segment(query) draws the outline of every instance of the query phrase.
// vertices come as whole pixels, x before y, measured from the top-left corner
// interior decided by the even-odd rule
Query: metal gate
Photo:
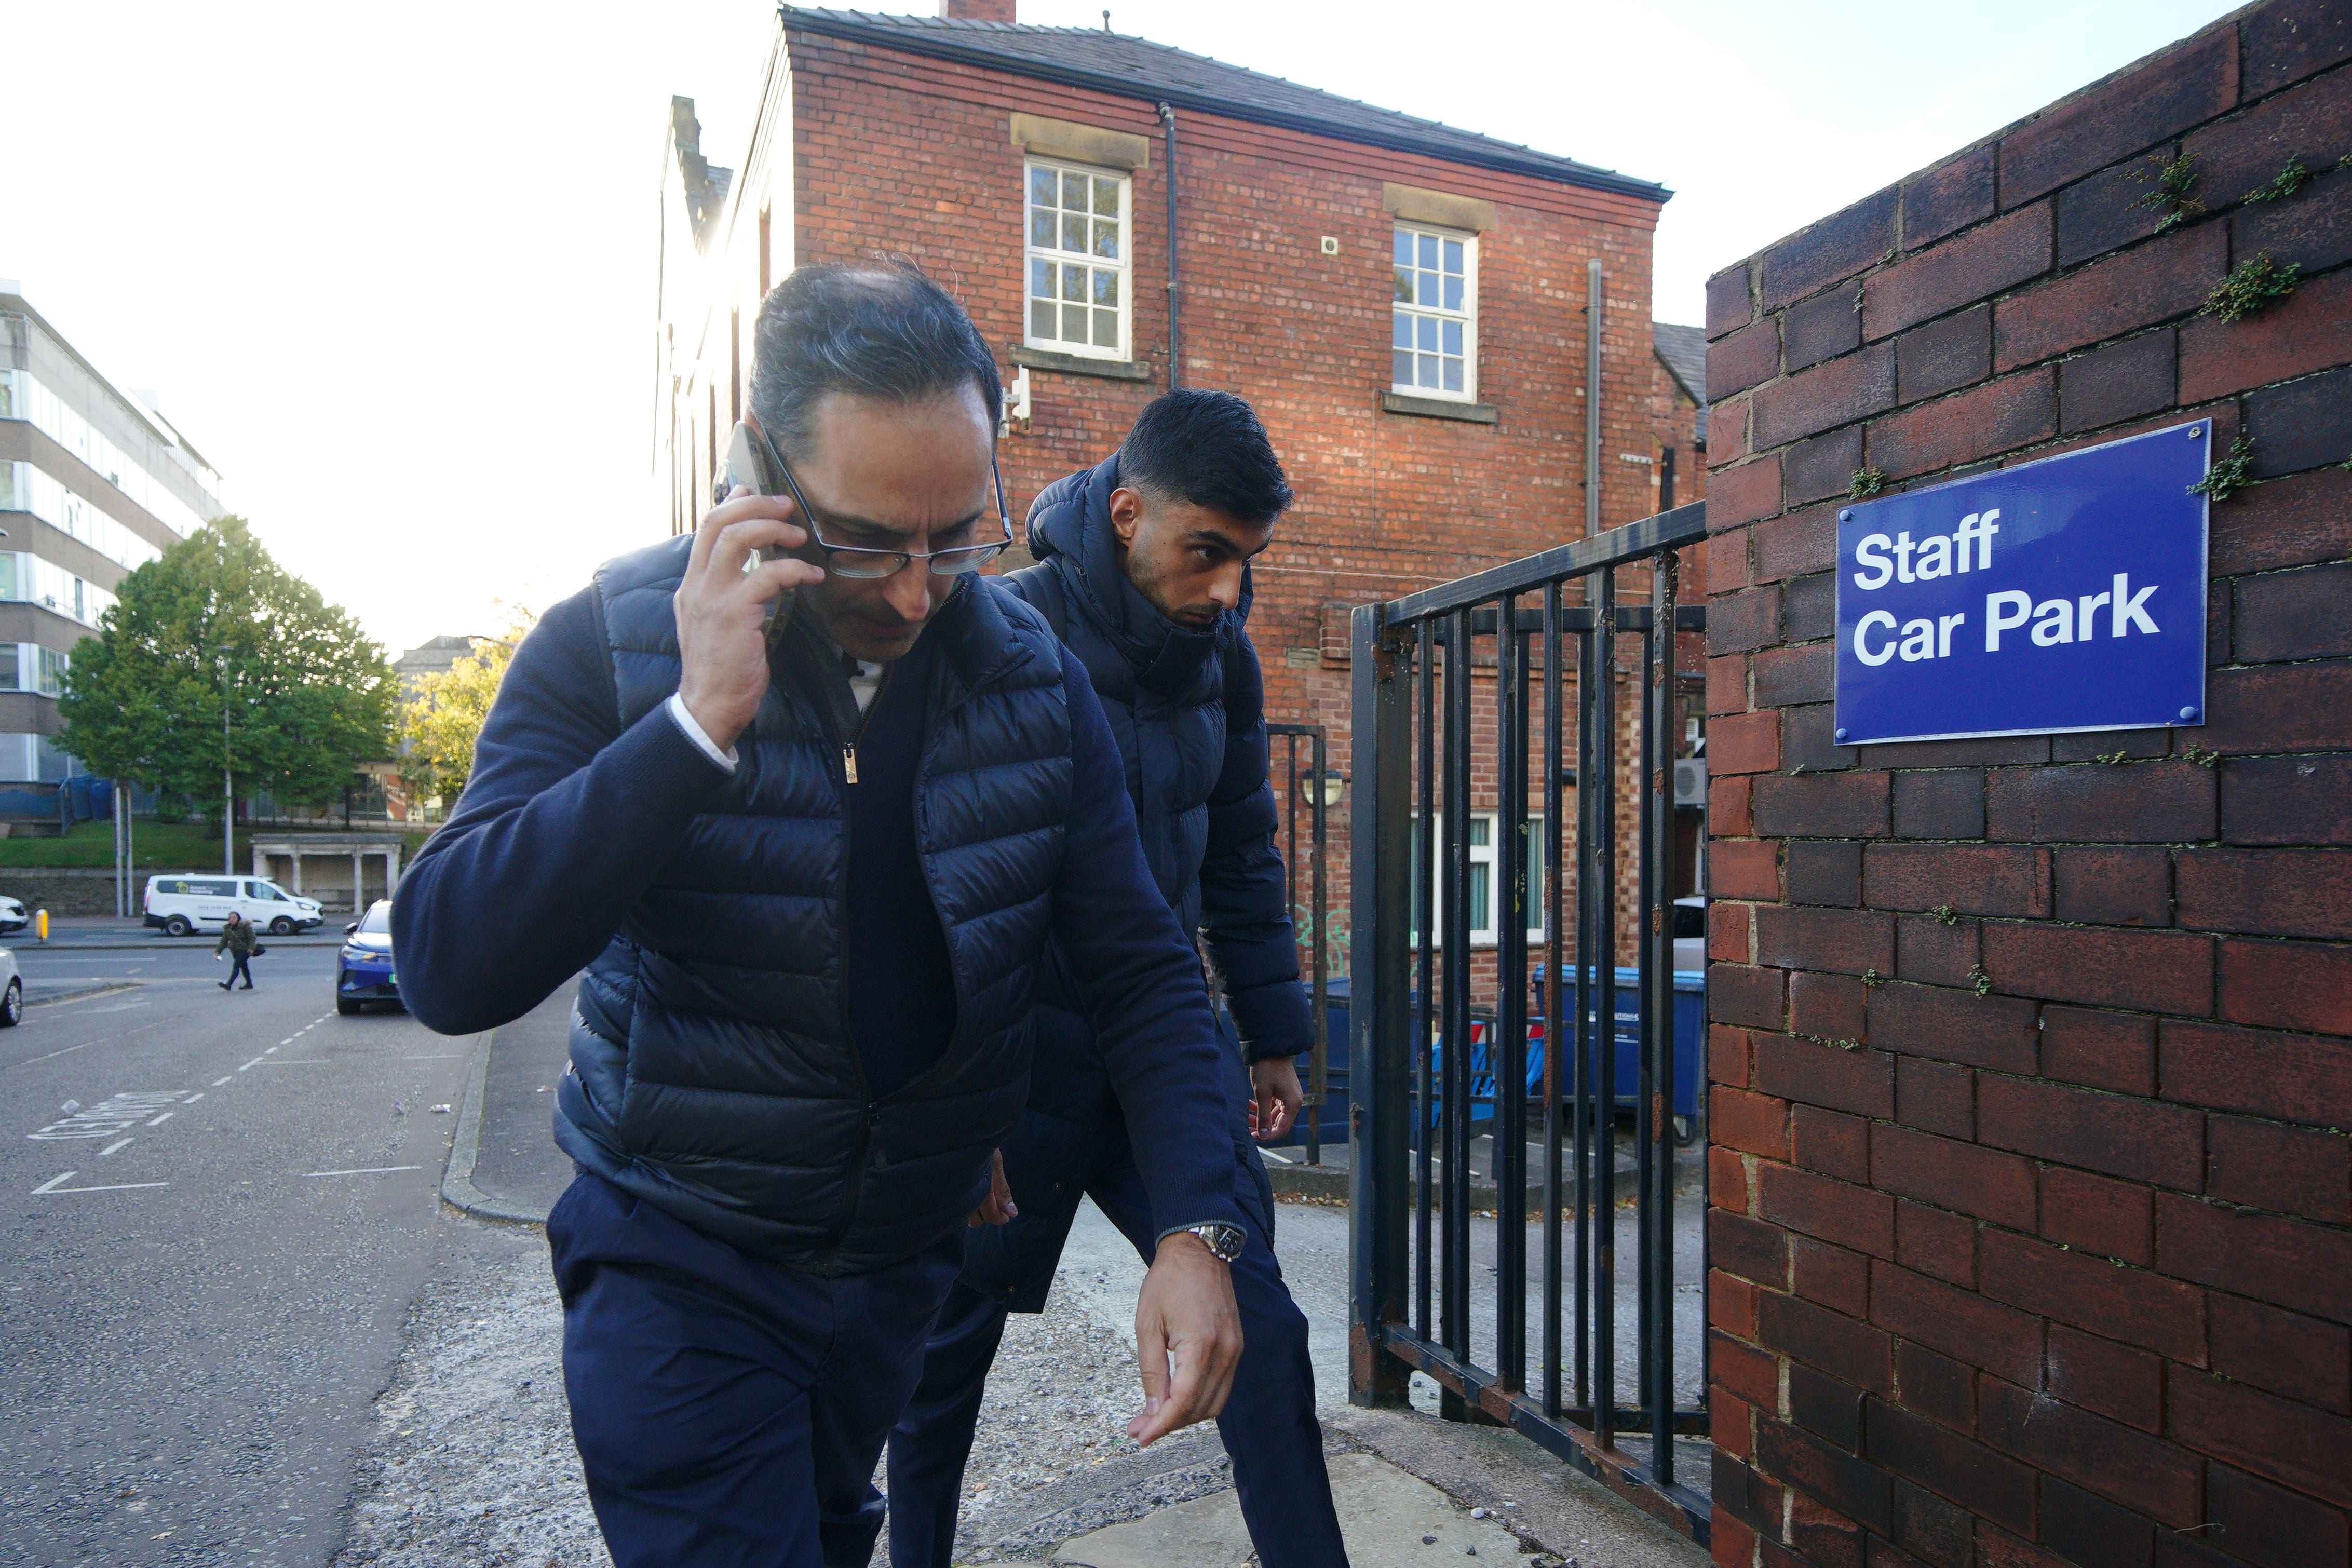
[[[1404,1404],[1413,1370],[1436,1380],[1444,1414],[1510,1425],[1704,1543],[1707,1538],[1706,1485],[1674,1436],[1706,1432],[1702,1323],[1683,1338],[1697,1373],[1687,1402],[1676,1400],[1676,1291],[1704,1286],[1704,1253],[1675,1267],[1673,633],[1704,627],[1703,611],[1677,606],[1675,549],[1704,540],[1704,505],[1694,505],[1354,613],[1350,977],[1352,1181],[1351,1400],[1362,1405]],[[1625,1083],[1619,1068],[1619,954],[1632,948],[1635,1068]],[[1618,572],[1647,567],[1648,605],[1618,604]],[[1616,1121],[1622,1106],[1632,1117],[1631,1184],[1621,1184]],[[1620,1230],[1633,1229],[1632,1302],[1621,1302]],[[1490,1325],[1473,1294],[1474,1262],[1493,1272]],[[1627,850],[1634,860],[1631,933],[1619,931]],[[1536,1368],[1528,1369],[1530,1247],[1536,1253]],[[1620,809],[1620,768],[1638,760],[1627,782],[1639,799],[1630,825]],[[1474,941],[1478,869],[1484,868],[1488,941]],[[1530,1008],[1529,947],[1543,953],[1538,1016]],[[1494,1209],[1491,1237],[1474,1226],[1474,1196]],[[1493,806],[1478,805],[1473,778],[1491,770]],[[1472,1169],[1483,1121],[1490,1183]],[[1620,675],[1620,648],[1639,647],[1638,671]]]

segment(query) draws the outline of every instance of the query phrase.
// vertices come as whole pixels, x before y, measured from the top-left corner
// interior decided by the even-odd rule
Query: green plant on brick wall
[[[2266,248],[2235,268],[2210,294],[2200,311],[2229,323],[2242,321],[2262,311],[2273,302],[2294,292],[2300,268],[2298,263],[2279,264]]]
[[[2214,504],[2225,501],[2247,482],[2255,447],[2250,437],[2241,436],[2232,440],[2228,456],[2213,460],[2205,479],[2187,488],[2189,494],[2205,494]]]
[[[2205,750],[2200,743],[2192,741],[2182,752],[2183,759],[2209,770],[2215,767],[2221,759],[2221,753]]]
[[[2159,154],[2151,154],[2147,166],[2133,177],[2154,187],[2134,204],[2158,211],[2161,215],[2154,231],[2159,234],[2206,211],[2203,204],[2189,196],[2198,178],[2193,159],[2185,153],[2167,163]]]
[[[1992,984],[1988,972],[1979,964],[1972,964],[1968,973],[1969,979],[1972,982],[1976,994],[1981,998],[1990,994]]]
[[[2261,203],[2283,200],[2294,195],[2313,176],[2298,155],[2293,159],[2266,183],[2247,192],[2242,199],[2247,203]]]
[[[2242,436],[2233,439],[2227,456],[2214,460],[2204,479],[2187,488],[2189,494],[2204,494],[2215,503],[2226,501],[2248,482],[2255,446],[2250,437]]]
[[[1848,499],[1857,500],[1867,499],[1879,493],[1886,481],[1884,473],[1872,467],[1866,467],[1853,471],[1849,483]]]
[[[1931,911],[1940,923],[1948,927],[1956,925],[1959,918],[1958,914],[1949,904],[1941,904],[1935,907]]]

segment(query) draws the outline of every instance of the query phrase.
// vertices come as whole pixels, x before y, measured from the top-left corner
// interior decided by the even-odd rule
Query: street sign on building
[[[2208,498],[2190,489],[2206,477],[2212,435],[2207,419],[1952,482],[1842,508],[1838,531],[1835,739],[1841,744],[2203,723]]]

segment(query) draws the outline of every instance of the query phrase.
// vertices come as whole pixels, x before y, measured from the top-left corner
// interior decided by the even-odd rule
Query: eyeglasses
[[[890,578],[916,559],[928,562],[930,574],[944,576],[970,574],[1010,547],[1012,540],[1000,469],[992,456],[991,467],[1003,538],[988,543],[923,552],[894,551],[833,544],[823,538],[816,511],[806,502],[790,469],[762,426],[753,426],[777,474],[781,475],[799,511],[808,524],[812,540],[824,554],[827,570],[833,574],[852,579],[871,580]]]

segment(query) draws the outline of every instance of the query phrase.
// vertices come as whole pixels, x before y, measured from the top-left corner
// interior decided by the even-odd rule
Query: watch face
[[[1197,1232],[1218,1258],[1230,1263],[1237,1258],[1244,1243],[1244,1234],[1240,1227],[1223,1224],[1211,1224],[1201,1227]]]

